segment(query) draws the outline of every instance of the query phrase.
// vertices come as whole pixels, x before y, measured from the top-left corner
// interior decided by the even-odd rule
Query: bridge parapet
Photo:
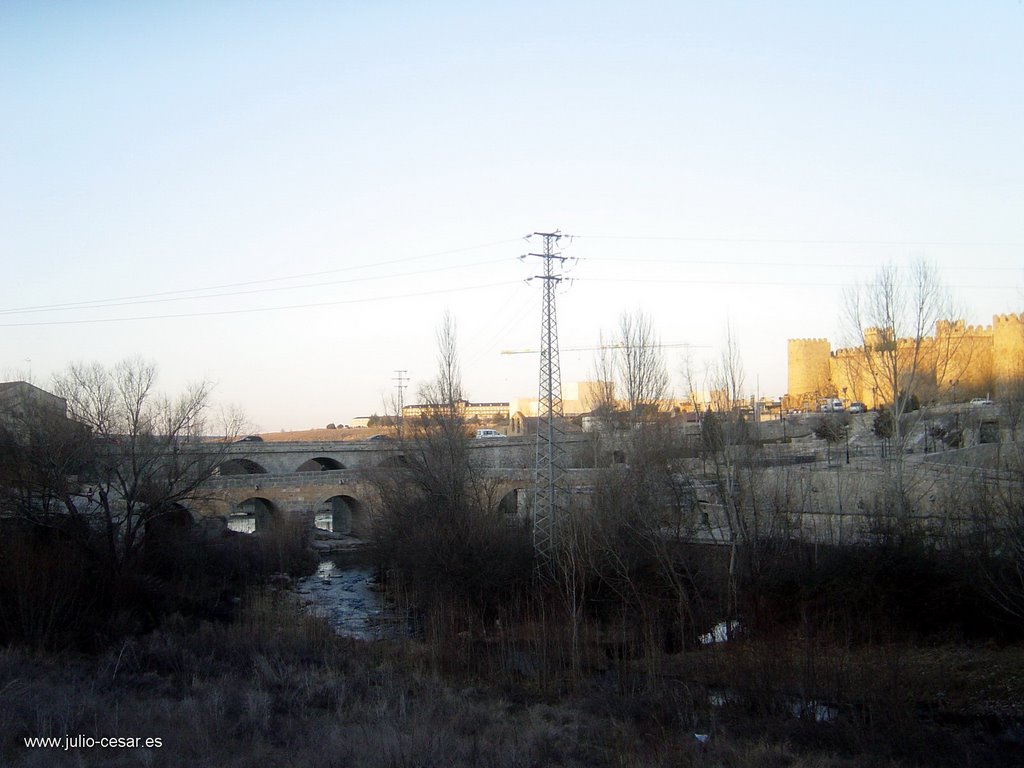
[[[610,473],[618,474],[627,472],[625,466],[610,468],[573,468],[566,470],[566,477],[571,485],[593,484],[604,478],[608,477]],[[526,480],[532,483],[535,478],[535,470],[531,468],[490,468],[483,470],[484,477],[494,479],[516,481]]]
[[[368,440],[364,441],[256,442],[242,442],[220,447],[225,462],[251,462],[270,475],[292,473],[309,461],[336,463],[345,469],[369,469],[379,467],[390,459],[416,447],[414,443],[407,444],[394,440]],[[532,466],[535,458],[535,436],[525,436],[500,439],[466,439],[473,463],[478,466],[493,468],[523,468]],[[574,450],[589,439],[587,435],[572,434],[566,436],[566,445]]]
[[[212,477],[204,483],[204,487],[214,489],[254,488],[259,489],[270,487],[317,486],[342,485],[349,483],[364,483],[370,481],[376,472],[357,469],[345,469],[341,470],[331,470],[269,474],[224,475]]]

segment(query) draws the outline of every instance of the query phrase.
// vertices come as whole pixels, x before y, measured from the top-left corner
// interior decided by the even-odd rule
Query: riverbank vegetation
[[[566,702],[656,735],[666,754],[685,755],[696,765],[876,765],[935,766],[1024,764],[1024,647],[1021,624],[1004,606],[992,578],[1014,561],[984,562],[969,549],[949,550],[921,537],[903,536],[870,545],[831,546],[767,540],[757,548],[668,544],[651,536],[620,507],[618,516],[578,524],[561,560],[481,600],[477,586],[510,565],[491,544],[464,559],[457,575],[424,553],[452,552],[450,531],[461,531],[460,548],[472,550],[489,524],[486,511],[469,509],[434,542],[435,528],[421,528],[408,571],[398,549],[387,550],[393,596],[408,608],[424,660],[440,679],[484,686],[514,701]],[[755,758],[691,749],[698,734],[720,744],[755,743],[770,751]],[[433,585],[431,592],[408,588],[409,583]],[[478,566],[479,580],[464,569]]]
[[[480,491],[489,475],[469,458],[451,381],[458,376],[448,330],[442,339],[439,383],[423,399],[434,406],[410,426],[401,450],[415,484],[411,493],[382,492],[383,508],[375,532],[378,561],[393,599],[407,608],[433,667],[443,679],[483,681],[497,690],[575,702],[605,685],[618,719],[638,710],[659,733],[684,731],[731,743],[752,734],[789,753],[779,764],[801,759],[854,760],[853,764],[1004,765],[1024,761],[1020,611],[1023,516],[1013,488],[982,475],[947,495],[933,481],[919,494],[909,468],[872,474],[872,484],[846,499],[865,529],[855,537],[808,535],[795,526],[810,503],[796,494],[789,472],[765,464],[758,443],[735,403],[743,375],[737,358],[723,354],[716,388],[729,400],[689,436],[652,406],[659,401],[662,377],[634,375],[660,366],[629,357],[634,350],[655,348],[654,341],[617,345],[626,359],[607,365],[606,378],[624,373],[623,391],[632,392],[626,414],[604,403],[606,421],[629,424],[602,444],[598,435],[588,447],[594,468],[586,499],[563,500],[553,550],[530,556],[530,531]],[[979,662],[999,671],[973,674]]]
[[[254,538],[241,537],[214,525],[195,524],[188,507],[205,493],[203,483],[215,474],[243,421],[230,410],[219,419],[211,415],[211,385],[197,382],[175,397],[158,391],[155,365],[131,358],[113,366],[73,364],[53,380],[56,396],[24,383],[4,398],[0,415],[0,643],[20,642],[37,649],[99,649],[124,637],[156,628],[165,616],[179,614],[208,617],[227,614],[241,590],[273,573],[315,568],[304,526],[282,522],[271,535]],[[213,430],[223,437],[214,441],[205,437]]]
[[[828,768],[875,766],[1020,764],[997,705],[1010,710],[1024,692],[1020,646],[912,645],[890,639],[848,648],[796,631],[687,650],[666,659],[653,675],[645,662],[604,654],[588,659],[585,675],[569,677],[570,667],[530,655],[533,645],[508,637],[488,641],[473,634],[450,637],[443,646],[431,639],[366,644],[337,637],[323,620],[302,613],[285,592],[251,590],[231,622],[170,618],[154,631],[124,639],[96,653],[40,652],[9,644],[0,655],[0,761],[10,766],[182,766],[450,766],[778,766]],[[25,738],[66,735],[159,737],[160,749],[27,749]],[[842,700],[816,698],[814,684],[845,686]]]
[[[803,503],[785,473],[765,464],[741,412],[724,408],[687,436],[654,408],[661,376],[636,376],[627,415],[606,404],[606,417],[630,427],[587,444],[591,481],[586,504],[565,500],[550,551],[538,553],[518,505],[501,504],[497,480],[471,456],[457,402],[462,398],[452,326],[439,333],[439,379],[421,394],[433,405],[395,441],[395,463],[380,474],[372,544],[383,591],[406,620],[407,638],[364,643],[337,637],[325,621],[300,609],[283,574],[311,570],[307,528],[282,522],[253,536],[175,523],[174,482],[159,484],[161,461],[141,476],[121,471],[154,444],[150,419],[135,420],[138,451],[100,441],[82,464],[81,432],[26,453],[22,433],[9,432],[0,443],[5,510],[0,545],[0,764],[16,766],[436,766],[791,766],[795,768],[998,766],[1024,764],[1024,516],[1016,486],[982,478],[945,497],[931,486],[933,516],[922,518],[909,471],[894,486],[879,472],[874,495],[861,494],[857,515],[871,523],[868,537],[853,542],[803,535],[793,522]],[[93,501],[74,468],[112,483],[135,477],[116,497],[137,500],[130,524],[112,514],[118,505]],[[26,738],[160,738],[160,747],[29,748]],[[721,391],[738,391],[738,361],[725,355]],[[658,371],[657,362],[633,360],[625,369]],[[842,502],[837,469],[828,470]],[[48,454],[68,461],[51,467]]]

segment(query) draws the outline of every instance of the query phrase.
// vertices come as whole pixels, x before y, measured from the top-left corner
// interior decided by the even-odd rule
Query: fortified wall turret
[[[827,339],[789,339],[788,344],[788,394],[791,407],[797,407],[799,403],[812,401],[828,391],[831,385],[830,378],[830,344]]]
[[[937,321],[935,339],[936,376],[940,389],[952,398],[959,399],[991,394],[993,389],[993,373],[994,351],[992,326],[968,326],[962,321]]]
[[[1019,398],[1024,377],[1024,315],[996,315],[993,320],[993,359],[992,370],[994,382],[994,396],[998,399]]]
[[[892,334],[889,329],[885,329],[876,327],[871,327],[864,330],[864,342],[867,348],[873,351],[881,350],[887,343],[892,341]]]

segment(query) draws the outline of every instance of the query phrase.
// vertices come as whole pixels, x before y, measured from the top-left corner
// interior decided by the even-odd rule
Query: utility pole
[[[392,379],[396,382],[395,386],[398,391],[398,410],[396,418],[396,423],[397,439],[402,440],[402,430],[404,414],[404,389],[406,388],[408,379],[406,375],[408,371],[404,369],[396,369],[394,372],[398,375]]]
[[[536,451],[535,488],[533,511],[533,534],[535,551],[542,561],[549,561],[556,544],[558,526],[568,507],[567,466],[561,420],[563,415],[556,307],[556,289],[562,278],[559,273],[565,258],[555,251],[555,246],[562,236],[559,231],[550,233],[535,232],[530,236],[543,238],[543,253],[531,253],[527,255],[544,260],[544,274],[533,276],[543,281],[542,330],[539,376],[539,403]]]

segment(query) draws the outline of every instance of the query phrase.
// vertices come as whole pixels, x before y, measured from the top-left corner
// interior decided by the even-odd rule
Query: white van
[[[507,436],[494,429],[476,429],[476,438],[503,438]]]
[[[837,398],[828,398],[823,401],[820,408],[821,412],[830,412],[839,413],[845,411],[841,400]]]

